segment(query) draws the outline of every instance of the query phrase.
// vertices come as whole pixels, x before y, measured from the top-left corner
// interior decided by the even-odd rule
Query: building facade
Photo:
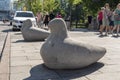
[[[2,20],[4,18],[9,18],[9,14],[11,10],[11,0],[0,0],[0,20]]]

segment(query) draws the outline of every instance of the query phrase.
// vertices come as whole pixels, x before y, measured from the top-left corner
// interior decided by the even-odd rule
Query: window
[[[16,17],[34,17],[32,13],[22,12],[17,12]]]

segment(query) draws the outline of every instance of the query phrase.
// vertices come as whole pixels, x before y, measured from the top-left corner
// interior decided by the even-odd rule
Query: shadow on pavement
[[[107,37],[104,35],[100,35],[97,37],[102,38]]]
[[[41,40],[35,41],[28,41],[22,40],[18,40],[12,43],[24,43],[25,41],[25,43],[29,42],[27,43],[32,42],[44,42],[46,40],[43,40],[39,41]]]
[[[7,30],[2,30],[2,32],[12,32],[12,30],[10,29],[5,29]]]
[[[36,66],[31,69],[30,72],[31,76],[25,79],[22,80],[63,80],[61,79],[65,80],[69,80],[82,77],[90,74],[98,70],[104,66],[104,65],[105,64],[101,63],[98,62],[94,64],[84,68],[78,69],[74,69],[70,70],[72,69],[68,70],[55,70],[49,69],[42,64]]]
[[[115,38],[119,38],[120,36],[114,35],[111,37]]]

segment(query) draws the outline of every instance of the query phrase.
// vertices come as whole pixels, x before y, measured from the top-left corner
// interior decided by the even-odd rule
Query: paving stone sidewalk
[[[4,47],[4,44],[6,40],[7,35],[7,31],[9,28],[7,25],[9,24],[5,24],[0,21],[0,56],[1,58]]]
[[[0,58],[2,56],[3,48],[4,48],[4,44],[7,34],[8,33],[4,33],[4,34],[0,32]]]
[[[112,36],[106,37],[102,37],[104,38],[98,37],[98,36],[96,32],[87,32],[73,31],[69,33],[73,40],[84,42],[82,43],[87,43],[104,47],[107,49],[107,53],[106,54],[101,60],[94,64],[85,68],[73,70],[53,70],[49,69],[43,65],[43,63],[42,59],[40,55],[40,49],[41,45],[45,42],[25,42],[22,37],[21,32],[12,32],[10,33],[11,37],[11,46],[10,65],[10,80],[120,80],[120,42],[120,37],[118,38],[110,37]]]
[[[6,24],[5,22],[5,24],[1,22],[0,23],[0,80],[9,80],[9,71],[10,73],[9,68],[9,60],[10,52],[9,54],[10,50],[10,35],[8,33],[9,29],[10,29],[7,22]]]

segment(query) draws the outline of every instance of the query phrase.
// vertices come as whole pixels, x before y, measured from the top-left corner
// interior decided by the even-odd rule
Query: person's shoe
[[[112,36],[113,35],[113,31],[111,31]]]
[[[108,34],[111,34],[111,32],[108,32]]]
[[[119,37],[119,34],[115,35],[118,37]]]
[[[100,31],[100,33],[98,34],[102,35],[104,34]]]
[[[105,36],[108,36],[108,33],[105,33]]]
[[[100,36],[103,36],[103,34],[104,33],[100,32]]]

